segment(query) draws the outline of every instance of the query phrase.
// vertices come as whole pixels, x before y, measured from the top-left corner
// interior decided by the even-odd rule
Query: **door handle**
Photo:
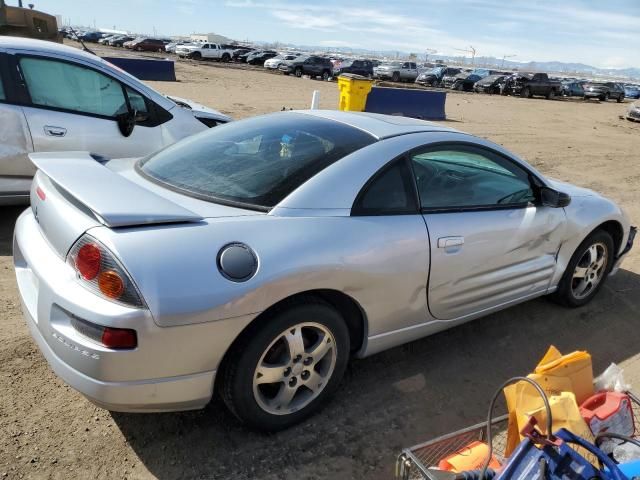
[[[63,137],[67,134],[67,129],[62,127],[52,126],[44,126],[44,131],[47,136],[59,137]]]
[[[450,237],[442,237],[438,239],[438,248],[446,248],[460,246],[464,245],[464,237],[460,236],[452,236]]]

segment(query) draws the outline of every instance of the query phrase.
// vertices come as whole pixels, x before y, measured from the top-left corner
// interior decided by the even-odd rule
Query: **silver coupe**
[[[300,421],[319,408],[337,388],[350,357],[364,357],[545,294],[570,308],[589,303],[632,246],[635,229],[618,205],[592,191],[549,179],[515,155],[489,141],[423,121],[399,117],[332,111],[280,112],[232,123],[192,136],[143,159],[106,160],[84,152],[31,154],[38,169],[31,190],[31,206],[17,221],[14,242],[15,271],[28,327],[55,373],[99,406],[116,411],[148,412],[203,408],[216,390],[236,416],[255,429],[276,430]]]

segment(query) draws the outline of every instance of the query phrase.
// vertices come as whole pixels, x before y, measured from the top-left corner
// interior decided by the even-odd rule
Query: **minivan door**
[[[163,147],[161,127],[136,125],[129,131],[123,127],[124,121],[119,116],[131,115],[134,109],[141,115],[150,115],[147,101],[142,95],[111,77],[81,64],[45,57],[20,56],[17,60],[22,79],[30,97],[30,104],[22,107],[31,133],[34,151],[87,151],[111,158],[135,157],[149,154]]]

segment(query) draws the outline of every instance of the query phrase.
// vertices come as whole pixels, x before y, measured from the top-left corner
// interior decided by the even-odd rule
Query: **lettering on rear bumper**
[[[92,353],[84,349],[79,348],[78,346],[71,343],[64,337],[54,332],[52,335],[53,337],[68,348],[79,353],[84,356],[96,360],[100,359],[100,355],[96,354],[97,353]]]

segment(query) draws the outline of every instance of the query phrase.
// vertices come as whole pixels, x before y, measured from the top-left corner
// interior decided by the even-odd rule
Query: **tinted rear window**
[[[159,183],[183,193],[215,202],[237,204],[260,209],[268,209],[276,205],[299,186],[325,168],[349,154],[374,142],[375,138],[361,130],[329,120],[296,113],[267,115],[230,123],[188,138],[140,161],[138,168],[142,173]]]

